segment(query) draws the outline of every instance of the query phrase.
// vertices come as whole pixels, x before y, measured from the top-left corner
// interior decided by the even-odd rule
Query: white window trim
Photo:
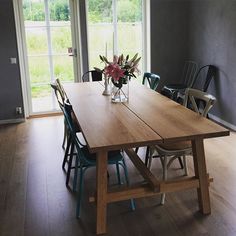
[[[144,57],[144,61],[147,62],[143,64],[143,68],[144,72],[151,72],[151,38],[150,21],[150,0],[143,0],[143,16],[144,20],[143,33],[143,49],[146,48],[143,55]]]
[[[22,9],[23,9],[22,5],[22,1],[17,0],[13,0],[14,15],[15,19],[16,31],[17,44],[19,61],[20,72],[23,101],[24,109],[24,115],[27,119],[30,113],[29,108],[32,107],[30,103],[31,99],[30,95],[28,94],[27,90],[30,86],[27,79],[29,76],[27,66],[28,62],[27,53],[27,49],[25,43],[26,41],[24,31],[24,24],[22,20],[23,18],[23,14]]]

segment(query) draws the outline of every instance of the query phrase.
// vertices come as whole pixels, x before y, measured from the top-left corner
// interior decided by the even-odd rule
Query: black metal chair
[[[184,93],[186,88],[190,88],[193,86],[195,77],[197,70],[197,63],[193,61],[186,61],[182,72],[182,78],[180,83],[173,84],[169,84],[164,86],[161,93],[166,96],[173,100],[177,101],[177,96],[179,92],[183,92]]]
[[[209,86],[211,81],[216,78],[217,68],[216,66],[212,65],[203,65],[198,71],[195,77],[194,82],[192,86],[194,88],[200,90],[204,92],[207,92]],[[184,100],[185,93],[184,93],[181,91],[180,91],[177,96],[177,102],[181,103],[182,104]],[[196,100],[198,106],[199,106],[200,100]]]
[[[84,82],[88,82],[90,81],[89,77],[90,79],[90,75],[93,82],[96,81],[102,81],[102,72],[100,72],[96,70],[91,70],[86,72],[85,72],[82,77],[82,81]]]

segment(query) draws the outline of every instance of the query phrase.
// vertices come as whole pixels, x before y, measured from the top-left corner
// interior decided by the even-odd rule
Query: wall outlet
[[[17,59],[15,58],[10,58],[10,63],[13,64],[17,64]]]
[[[22,107],[16,107],[16,114],[22,114]]]

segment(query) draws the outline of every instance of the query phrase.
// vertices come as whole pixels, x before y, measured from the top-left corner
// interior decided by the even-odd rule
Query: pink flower
[[[114,67],[113,64],[107,64],[109,65],[105,67],[104,70],[105,75],[110,76],[108,77],[112,76],[112,72]]]
[[[119,65],[114,63],[113,64],[109,64],[109,65],[105,67],[104,71],[105,75],[106,75],[113,78],[116,81],[118,81],[120,77],[124,77],[124,74],[125,70],[121,69]]]
[[[116,81],[117,81],[121,78],[124,77],[124,73],[125,71],[118,66],[120,65],[115,64],[113,68],[112,74],[112,78]]]

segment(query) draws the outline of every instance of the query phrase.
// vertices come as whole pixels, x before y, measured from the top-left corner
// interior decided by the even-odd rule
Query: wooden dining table
[[[179,191],[193,188],[197,189],[199,210],[204,214],[211,214],[211,209],[209,191],[209,186],[212,179],[207,172],[204,150],[203,139],[229,135],[229,131],[210,120],[202,117],[198,114],[146,87],[136,82],[131,82],[129,90],[129,101],[126,103],[112,103],[110,97],[101,95],[104,89],[102,82],[87,82],[85,83],[73,83],[64,85],[66,93],[73,107],[74,112],[89,149],[90,153],[96,153],[96,193],[90,197],[90,201],[96,203],[96,234],[102,234],[106,233],[107,204],[113,202],[134,198],[148,197],[163,193]],[[177,141],[191,141],[194,167],[194,175],[174,180],[165,181],[157,179],[154,174],[147,168],[139,157],[132,148],[143,146],[151,146],[156,144],[176,142]],[[107,178],[107,153],[111,150],[120,150],[124,150],[145,180],[144,182],[113,190],[108,189]]]

